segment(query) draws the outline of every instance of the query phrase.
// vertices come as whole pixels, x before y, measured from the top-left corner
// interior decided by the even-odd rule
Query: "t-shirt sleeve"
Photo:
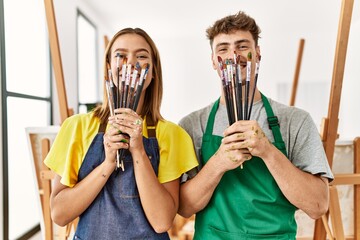
[[[76,184],[78,177],[78,171],[81,165],[84,153],[83,152],[83,148],[81,136],[81,128],[78,127],[77,117],[70,117],[64,121],[46,158],[44,162],[47,166],[61,177],[61,183],[66,186],[72,187]]]
[[[160,183],[163,183],[171,181],[181,177],[182,174],[196,167],[198,163],[191,138],[184,129],[174,123],[162,121],[158,123],[158,133],[157,137],[159,142],[160,154],[160,160],[158,178]]]
[[[320,136],[317,129],[315,124],[309,114],[307,114],[303,121],[301,125],[297,130],[297,134],[294,137],[294,146],[290,158],[294,165],[306,172],[316,175],[318,174],[331,180],[333,179],[333,175],[329,166],[327,159]]]

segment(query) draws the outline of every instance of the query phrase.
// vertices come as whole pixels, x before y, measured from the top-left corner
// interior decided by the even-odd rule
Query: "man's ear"
[[[260,45],[256,46],[256,62],[260,62],[261,60],[260,46],[258,46]]]

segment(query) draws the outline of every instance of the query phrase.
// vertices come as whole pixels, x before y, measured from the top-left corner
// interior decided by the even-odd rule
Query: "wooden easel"
[[[46,16],[47,21],[48,31],[50,45],[50,49],[52,62],[55,78],[59,104],[61,123],[67,118],[73,114],[73,110],[68,108],[67,98],[65,84],[61,58],[60,47],[58,37],[56,21],[54,9],[53,0],[44,0]]]
[[[360,240],[360,138],[356,138],[354,141],[354,172],[357,176],[357,179],[356,184],[354,187],[354,239],[359,240]]]
[[[58,37],[55,14],[54,9],[53,0],[44,0],[45,11],[46,15],[47,22],[51,56],[52,62],[55,77],[56,87],[58,96],[60,115],[60,119],[61,123],[65,121],[69,116],[73,115],[73,110],[68,108],[67,98],[65,84],[60,51],[60,47]],[[50,214],[50,205],[51,181],[55,175],[43,164],[41,168],[37,170],[36,174],[41,176],[41,181],[44,186],[42,189],[42,193],[43,195],[41,203],[44,211],[43,217],[44,223],[45,239],[50,240],[54,239],[53,226]],[[61,239],[65,239],[69,236],[72,226],[76,227],[78,218],[72,222],[68,224],[65,228],[60,228],[59,234]],[[44,158],[49,150],[50,146],[48,142],[44,141],[42,144]]]
[[[109,45],[109,39],[107,35],[104,35],[104,47],[106,50],[108,43]]]
[[[299,45],[297,59],[296,65],[293,82],[289,106],[294,106],[295,103],[297,90],[300,71],[302,60],[303,53],[305,41],[306,40],[302,38],[301,40],[300,38]]]
[[[331,187],[342,185],[354,185],[354,240],[360,240],[360,138],[358,137],[354,139],[353,144],[354,158],[353,162],[354,168],[353,173],[340,174],[336,174],[333,182],[330,183]],[[340,207],[337,207],[337,202],[334,203],[329,210],[331,216],[336,216],[334,220],[332,217],[332,221],[336,221],[333,224],[339,225],[342,222],[336,222],[339,221],[338,216],[341,216]],[[337,231],[335,234],[335,232],[331,235],[338,235],[339,229],[333,229]],[[342,239],[339,236],[338,239]],[[342,228],[342,226],[339,227]],[[341,234],[341,228],[340,231]],[[344,238],[345,240],[345,235]]]
[[[340,104],[342,86],[346,56],[351,20],[353,5],[353,0],[342,0],[341,12],[340,16],[334,64],[331,89],[328,112],[328,117],[323,119],[321,133],[321,135],[325,151],[330,167],[332,167],[335,144],[337,137],[339,108]],[[342,225],[341,214],[336,186],[332,185],[330,188],[330,200],[329,213],[332,220],[334,237],[337,239],[344,239],[344,231]],[[315,221],[314,239],[319,240],[326,240],[327,216],[326,214],[325,216]],[[328,232],[328,236],[332,233]]]

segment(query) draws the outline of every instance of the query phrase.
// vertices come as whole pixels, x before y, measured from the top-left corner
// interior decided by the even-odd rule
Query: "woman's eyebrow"
[[[143,51],[149,53],[149,50],[145,48],[139,48],[141,49],[137,49],[136,52],[142,52]]]

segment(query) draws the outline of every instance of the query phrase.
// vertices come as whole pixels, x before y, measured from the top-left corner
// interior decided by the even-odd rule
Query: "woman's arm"
[[[145,152],[136,152],[132,154],[134,165],[135,177],[139,193],[142,206],[148,220],[156,232],[159,233],[165,232],[170,229],[178,209],[179,199],[179,179],[174,180],[163,184],[161,184],[155,174],[148,157]]]
[[[114,170],[115,166],[115,161],[105,161],[95,169],[85,178],[81,182],[77,183],[74,187],[68,187],[60,183],[61,177],[57,174],[53,183],[51,197],[50,201],[51,211],[51,216],[54,222],[60,226],[64,226],[73,220],[86,210],[96,197],[107,181],[109,177]]]
[[[141,203],[147,218],[154,230],[159,233],[167,231],[171,227],[178,209],[179,187],[179,179],[163,184],[160,183],[154,171],[150,161],[145,151],[143,143],[143,127],[142,120],[138,114],[129,109],[116,109],[115,112],[118,115],[109,118],[109,123],[121,133],[125,133],[128,135],[125,148],[129,149],[133,160],[136,184],[139,192]],[[117,135],[121,138],[122,134]]]

